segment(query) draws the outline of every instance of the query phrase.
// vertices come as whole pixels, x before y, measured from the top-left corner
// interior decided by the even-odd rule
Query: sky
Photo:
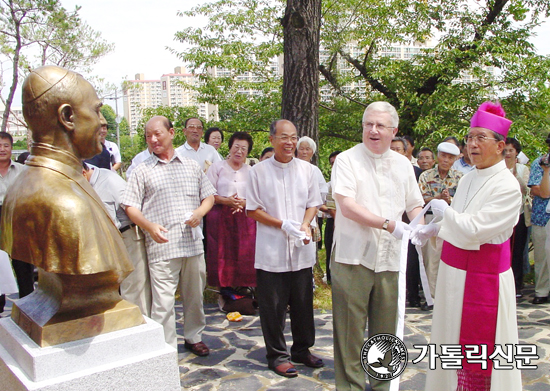
[[[188,10],[199,4],[207,2],[207,0],[161,0],[157,3],[149,0],[61,0],[62,5],[68,10],[73,10],[76,5],[81,5],[80,15],[93,29],[101,32],[104,39],[116,45],[113,52],[103,57],[93,68],[92,74],[116,85],[127,79],[132,81],[137,73],[143,73],[146,79],[159,79],[164,74],[173,72],[176,66],[184,65],[177,57],[165,48],[169,46],[181,52],[185,47],[174,39],[175,33],[195,23],[200,26],[205,24],[204,20],[177,16],[177,12]],[[538,36],[533,39],[541,54],[550,54],[550,23],[546,22],[538,32]],[[17,92],[15,106],[20,106],[20,92]],[[119,99],[119,112],[122,113],[122,99]],[[2,92],[5,97],[9,88],[5,87]],[[114,102],[106,102],[114,107]]]

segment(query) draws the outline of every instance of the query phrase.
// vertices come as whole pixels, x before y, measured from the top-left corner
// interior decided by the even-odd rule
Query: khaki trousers
[[[203,305],[203,294],[206,284],[206,268],[203,254],[195,256],[165,260],[149,264],[150,275],[151,279],[152,297],[151,318],[164,326],[165,341],[177,350],[177,342],[175,312],[175,295],[178,284],[181,278],[181,297],[183,302],[184,318],[184,324],[183,328],[185,340],[192,344],[202,341],[202,332],[205,326],[205,317]]]
[[[334,329],[334,358],[336,390],[341,391],[365,391],[366,379],[366,374],[361,365],[361,349],[365,340],[365,330],[368,322],[368,337],[381,333],[395,334],[397,321],[398,281],[398,272],[383,272],[377,273],[360,265],[350,265],[334,262],[331,264],[332,272],[333,319]],[[389,391],[390,381],[380,381],[370,378],[370,385],[374,391]]]
[[[422,246],[422,255],[425,269],[428,280],[430,291],[432,298],[435,298],[436,286],[437,278],[441,256],[443,243],[443,240],[437,237],[433,237],[435,238],[430,238],[424,246]],[[432,221],[434,217],[433,215],[426,215],[425,218],[426,224]]]
[[[548,263],[550,252],[550,242],[548,245],[548,251],[546,250],[547,234],[547,228],[535,225],[532,225],[531,237],[534,249],[535,289],[535,297],[548,297],[550,290],[550,283],[549,279],[550,273]]]
[[[122,298],[137,305],[140,309],[143,315],[150,317],[151,309],[151,289],[150,278],[145,246],[145,240],[143,232],[137,227],[133,227],[123,232],[122,237],[129,255],[131,261],[134,267],[134,271],[127,276],[122,282],[120,286],[121,294]]]

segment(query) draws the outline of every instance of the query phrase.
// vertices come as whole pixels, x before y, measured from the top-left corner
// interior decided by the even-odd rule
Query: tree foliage
[[[102,39],[100,33],[93,30],[79,17],[78,13],[80,8],[76,7],[74,11],[67,11],[61,4],[59,0],[0,0],[0,55],[4,58],[8,59],[12,67],[11,84],[8,96],[5,103],[6,108],[2,122],[1,130],[5,130],[10,108],[20,77],[28,72],[28,68],[46,65],[56,65],[75,70],[87,70],[103,56],[115,47]]]
[[[550,3],[546,0],[443,0],[405,2],[398,0],[323,0],[320,65],[322,98],[319,122],[321,152],[335,149],[336,140],[361,141],[361,116],[365,106],[373,100],[387,100],[396,107],[400,115],[400,133],[412,135],[420,145],[434,146],[447,135],[463,136],[467,131],[470,117],[481,101],[499,99],[514,122],[511,132],[526,146],[526,153],[533,158],[550,124],[548,113],[548,79],[550,59],[537,53],[529,39],[535,29],[549,13]],[[227,128],[266,128],[280,111],[281,77],[280,68],[274,60],[283,55],[281,20],[286,4],[281,0],[219,0],[182,12],[181,16],[209,18],[205,26],[187,28],[177,33],[176,38],[192,47],[179,55],[201,79],[201,83],[195,87],[200,100],[218,104]],[[412,43],[426,46],[411,59],[403,60],[387,49]],[[217,69],[219,75],[213,75],[212,69]]]

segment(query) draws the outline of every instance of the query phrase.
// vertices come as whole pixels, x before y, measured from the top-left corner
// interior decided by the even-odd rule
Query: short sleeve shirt
[[[464,175],[462,173],[451,168],[448,172],[446,178],[441,178],[437,165],[433,168],[425,171],[420,175],[419,182],[421,192],[424,199],[436,197],[441,194],[444,189],[448,190],[451,197],[454,197],[460,178]]]
[[[331,182],[334,194],[352,198],[372,213],[390,220],[401,220],[403,214],[423,205],[423,200],[417,183],[412,164],[406,157],[390,150],[381,155],[374,154],[362,143],[337,156],[332,172]],[[379,229],[365,226],[343,216],[341,207],[337,204],[334,236],[335,248],[333,253],[336,262],[355,265],[362,265],[376,272],[398,271],[401,242],[392,236],[389,232]]]
[[[227,161],[221,161],[213,164],[207,171],[207,177],[216,189],[218,196],[229,197],[235,194],[240,198],[246,199],[246,185],[251,167],[244,163],[239,170],[234,170]]]
[[[213,146],[201,142],[197,151],[192,147],[186,142],[186,143],[176,149],[180,155],[180,156],[187,157],[196,161],[204,171],[207,167],[207,162],[214,163],[223,160],[219,154]]]
[[[184,217],[187,212],[191,212],[200,206],[203,199],[215,194],[214,188],[199,165],[193,160],[180,156],[176,151],[170,161],[163,161],[153,154],[135,169],[129,180],[121,203],[126,206],[135,207],[141,211],[147,220],[159,224],[169,231],[163,234],[169,239],[168,243],[157,243],[146,232],[146,246],[148,259],[151,264],[162,260],[199,255],[204,252],[202,240],[193,238],[191,227],[184,223]]]
[[[8,189],[15,181],[17,177],[23,170],[25,166],[16,162],[12,161],[7,173],[5,176],[0,175],[0,205],[2,205],[3,201]]]
[[[534,196],[532,204],[532,211],[531,220],[532,224],[543,227],[547,224],[550,219],[550,213],[547,213],[546,210],[548,204],[549,198],[542,198],[538,196]],[[531,170],[529,178],[528,187],[537,186],[541,183],[543,175],[543,170],[540,165],[540,157],[535,159],[531,165]]]
[[[261,209],[271,216],[282,220],[287,219],[302,222],[307,208],[321,207],[322,201],[318,185],[318,180],[314,172],[314,166],[307,162],[294,158],[288,163],[280,163],[272,157],[253,166],[250,172],[247,187],[247,199],[246,210],[253,210]],[[295,246],[296,239],[287,236],[285,232],[279,228],[257,223],[255,263],[255,268],[270,272],[284,272],[297,271],[314,266],[316,259],[316,244],[312,242],[300,247]]]

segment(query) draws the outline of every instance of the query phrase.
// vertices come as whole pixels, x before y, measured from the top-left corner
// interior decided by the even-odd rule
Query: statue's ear
[[[75,129],[75,125],[73,121],[74,111],[71,105],[67,103],[62,105],[58,108],[58,119],[59,121],[67,131],[72,131]]]

